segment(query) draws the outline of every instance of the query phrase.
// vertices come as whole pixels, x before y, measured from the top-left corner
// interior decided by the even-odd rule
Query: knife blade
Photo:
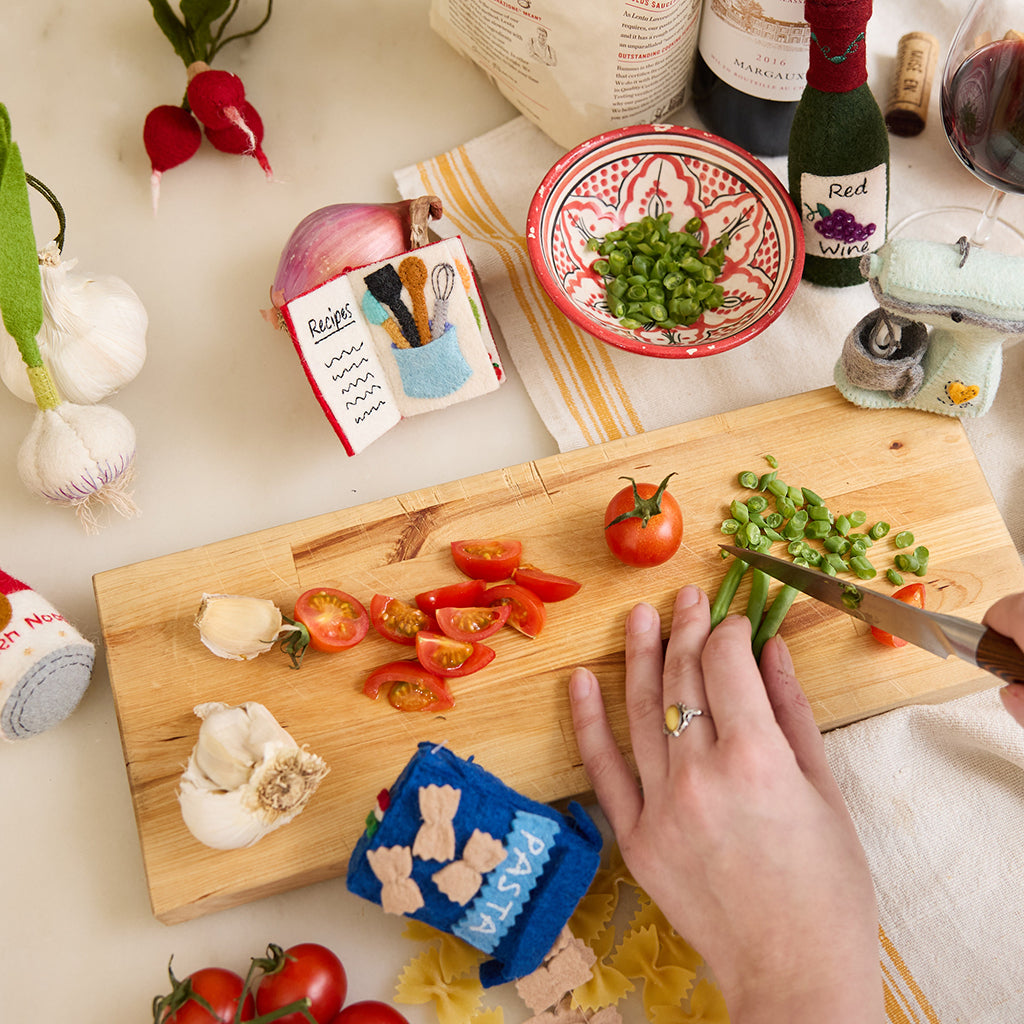
[[[943,658],[954,655],[1008,682],[1024,683],[1024,654],[1014,641],[990,628],[957,616],[923,610],[873,590],[764,553],[722,544],[722,549],[801,592]]]

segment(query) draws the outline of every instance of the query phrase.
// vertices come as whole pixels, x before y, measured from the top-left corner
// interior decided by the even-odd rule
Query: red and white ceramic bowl
[[[641,125],[609,131],[573,148],[550,169],[533,198],[527,220],[527,247],[533,267],[546,292],[569,319],[592,335],[619,348],[644,355],[673,358],[701,357],[733,349],[758,335],[782,313],[800,282],[805,255],[801,222],[789,194],[769,168],[741,148],[711,133],[675,125]],[[648,214],[655,216],[671,210],[670,228],[679,230],[694,215],[703,219],[706,245],[728,230],[731,239],[719,283],[724,287],[725,302],[688,327],[631,330],[619,324],[606,305],[603,279],[589,268],[598,256],[586,243]]]

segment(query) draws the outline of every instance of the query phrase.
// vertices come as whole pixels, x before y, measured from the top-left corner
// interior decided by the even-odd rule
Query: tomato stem
[[[641,518],[641,527],[645,529],[650,519],[662,513],[661,504],[662,498],[669,481],[677,473],[671,472],[662,481],[655,492],[648,498],[640,498],[635,480],[627,475],[619,478],[627,480],[632,484],[634,503],[634,508],[614,518],[605,528],[608,529],[631,518]]]

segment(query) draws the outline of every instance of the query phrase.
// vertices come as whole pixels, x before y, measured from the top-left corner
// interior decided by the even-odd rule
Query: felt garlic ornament
[[[28,488],[46,499],[73,507],[88,531],[96,530],[96,507],[106,504],[127,516],[138,511],[127,489],[135,459],[135,431],[124,415],[101,405],[84,405],[65,402],[43,360],[37,340],[44,322],[41,274],[29,204],[28,183],[17,144],[11,139],[8,111],[0,103],[0,311],[5,329],[16,342],[38,412],[18,455],[19,474]],[[63,237],[63,212],[53,199],[62,227],[58,240]],[[43,185],[44,195],[53,196]]]
[[[145,362],[148,316],[140,299],[127,283],[117,276],[84,274],[75,270],[77,259],[63,260],[55,242],[51,242],[39,256],[43,307],[42,327],[36,339],[43,362],[61,396],[70,403],[93,404],[110,396],[136,377]],[[26,402],[35,400],[16,341],[8,335],[0,339],[0,376],[10,391]]]
[[[179,802],[184,822],[195,839],[214,849],[236,849],[250,846],[264,836],[294,819],[305,807],[329,769],[322,758],[301,748],[264,705],[250,701],[234,707],[217,701],[196,705],[195,714],[202,719],[199,735],[179,784]]]

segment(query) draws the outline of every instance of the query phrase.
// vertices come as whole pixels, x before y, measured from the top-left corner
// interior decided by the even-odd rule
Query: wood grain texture
[[[529,797],[549,802],[587,791],[567,710],[566,681],[572,666],[586,663],[600,678],[620,742],[627,745],[623,699],[623,619],[636,600],[649,599],[666,618],[679,585],[694,581],[713,594],[724,571],[718,532],[742,470],[764,471],[768,452],[778,458],[781,479],[816,490],[835,511],[860,510],[910,530],[932,551],[926,583],[930,608],[978,620],[996,598],[1024,586],[1024,571],[959,421],[914,410],[861,410],[829,388],[429,488],[96,574],[94,582],[124,754],[154,914],[169,924],[341,874],[379,790],[393,782],[421,740],[446,743]],[[193,620],[204,591],[272,598],[287,615],[300,592],[316,585],[338,585],[367,603],[376,591],[410,600],[417,592],[461,579],[449,556],[450,540],[500,534],[523,540],[525,561],[584,581],[577,597],[550,607],[546,630],[533,642],[507,629],[492,641],[498,656],[484,672],[453,682],[457,706],[444,716],[401,714],[360,694],[369,669],[410,652],[373,635],[349,652],[328,656],[311,652],[299,672],[276,650],[244,664],[217,659],[200,644]],[[195,842],[181,821],[175,787],[200,727],[192,706],[209,700],[263,702],[300,743],[324,757],[332,770],[304,813],[248,850],[219,852]],[[912,702],[942,700],[996,684],[994,678],[955,658],[943,661],[913,647],[889,650],[869,640],[865,624],[801,596],[782,628],[821,729],[832,728]],[[682,548],[665,566],[642,570],[623,567],[608,552],[601,532],[604,506],[625,475],[656,483],[671,471],[686,523]],[[894,553],[890,539],[875,546],[871,555],[884,574]]]

